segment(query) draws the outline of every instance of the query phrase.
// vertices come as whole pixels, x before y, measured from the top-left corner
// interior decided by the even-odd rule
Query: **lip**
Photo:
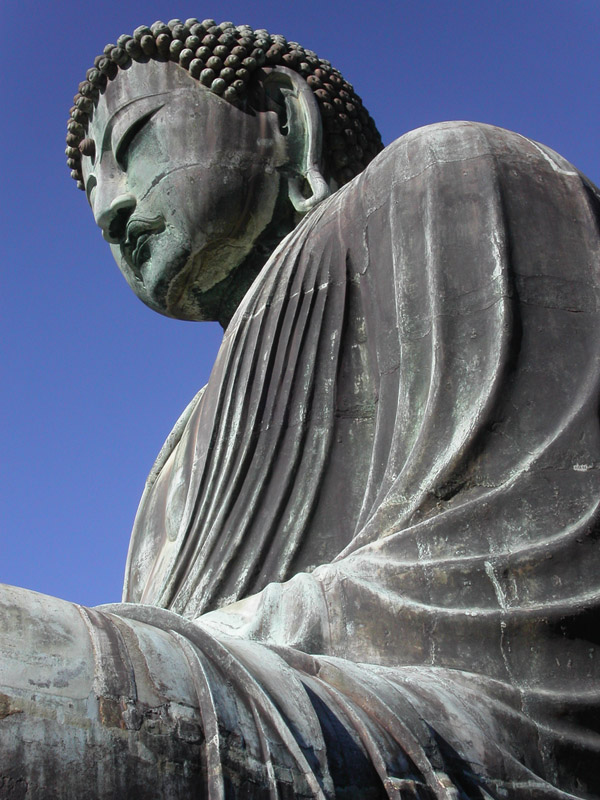
[[[162,232],[165,228],[165,223],[161,216],[150,218],[143,218],[139,216],[132,216],[127,225],[125,238],[121,245],[121,249],[126,260],[138,278],[142,279],[141,268],[150,256],[150,249],[147,244],[152,235]]]
[[[151,232],[140,234],[135,241],[135,245],[131,255],[133,264],[136,268],[140,269],[142,265],[149,257],[149,248],[144,248],[144,246],[152,234]]]

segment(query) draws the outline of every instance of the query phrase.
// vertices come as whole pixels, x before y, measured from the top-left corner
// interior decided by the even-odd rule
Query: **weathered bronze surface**
[[[253,73],[254,93],[226,98],[183,51],[222,46],[190,23],[156,24],[110,50],[114,63],[96,66],[105,77],[81,130],[78,165],[95,217],[133,291],[155,311],[187,319],[219,319],[227,330],[209,382],[183,413],[148,478],[131,539],[123,603],[90,610],[9,586],[0,590],[0,797],[263,798],[501,798],[527,800],[600,797],[599,572],[600,197],[593,185],[555,152],[512,132],[464,121],[417,129],[394,142],[342,189],[322,148],[321,102],[281,49]],[[123,52],[166,53],[176,40],[177,59],[127,60]]]

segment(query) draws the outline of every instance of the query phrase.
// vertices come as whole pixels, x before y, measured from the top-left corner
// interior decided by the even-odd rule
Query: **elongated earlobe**
[[[300,182],[298,178],[289,178],[289,197],[292,204],[297,212],[305,214],[332,193],[319,168],[310,166],[303,177],[305,178],[312,192],[309,197],[304,197],[300,190],[299,185]]]
[[[285,102],[289,163],[286,169],[288,176],[289,198],[295,210],[304,215],[332,193],[321,171],[322,151],[322,125],[320,111],[313,92],[302,77],[288,68],[278,66],[270,69],[264,84],[265,91],[279,91],[283,97]],[[303,189],[307,186],[311,193],[307,196]]]

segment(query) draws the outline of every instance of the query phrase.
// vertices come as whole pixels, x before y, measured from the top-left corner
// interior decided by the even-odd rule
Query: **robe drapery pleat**
[[[444,780],[465,797],[497,796],[532,798],[600,796],[596,765],[600,752],[600,691],[598,682],[599,560],[600,202],[593,186],[559,155],[516,134],[474,123],[445,123],[409,133],[385,150],[360,176],[318,207],[284,240],[253,285],[228,328],[208,385],[187,411],[142,498],[131,541],[124,601],[164,607],[190,620],[230,656],[219,678],[237,698],[246,691],[231,676],[243,666],[270,699],[252,716],[255,733],[294,718],[277,693],[302,683],[298,710],[311,700],[319,753],[336,750],[327,739],[327,715],[334,715],[389,798],[409,796],[399,782],[412,775],[426,796],[444,796]],[[306,796],[333,796],[335,765],[326,761],[297,767],[307,778]],[[279,730],[280,746],[289,755],[294,749]]]

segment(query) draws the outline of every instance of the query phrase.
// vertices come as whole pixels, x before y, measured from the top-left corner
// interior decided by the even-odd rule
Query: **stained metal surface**
[[[474,123],[446,123],[410,133],[385,150],[360,177],[328,199],[299,225],[258,278],[232,319],[207,388],[188,409],[144,494],[132,540],[124,604],[88,610],[18,589],[4,589],[0,648],[0,797],[265,797],[582,798],[599,797],[600,697],[598,678],[598,512],[600,337],[599,209],[596,190],[560,156],[515,134]]]

